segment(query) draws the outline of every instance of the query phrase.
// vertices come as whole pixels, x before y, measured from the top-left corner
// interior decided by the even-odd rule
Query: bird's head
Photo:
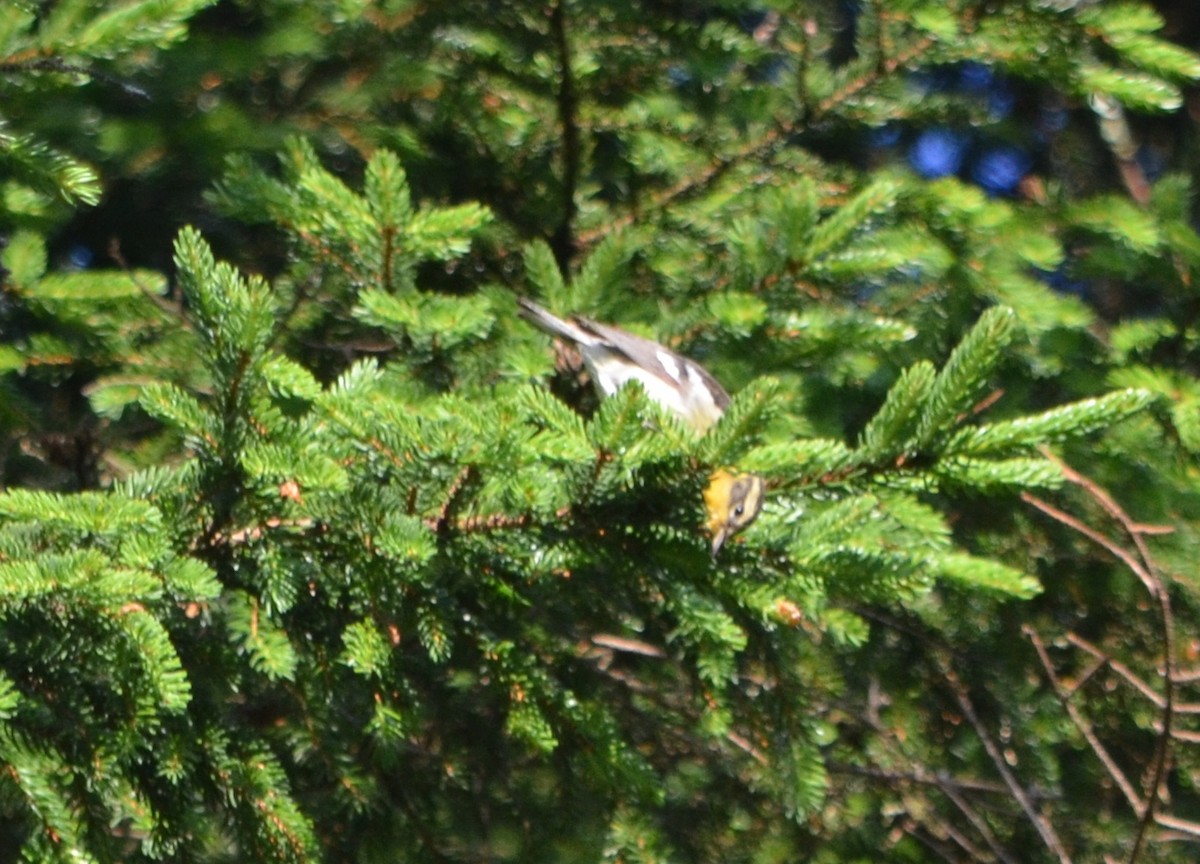
[[[760,513],[763,505],[765,488],[763,478],[755,474],[734,474],[724,469],[719,469],[712,474],[704,495],[707,517],[707,525],[712,538],[711,550],[714,558],[730,537],[750,524]]]

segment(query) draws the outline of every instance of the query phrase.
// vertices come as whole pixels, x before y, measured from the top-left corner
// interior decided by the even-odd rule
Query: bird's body
[[[629,381],[636,380],[642,385],[650,399],[674,412],[701,434],[720,418],[730,403],[730,397],[721,385],[704,369],[692,361],[649,339],[579,316],[561,319],[525,297],[518,300],[522,316],[544,331],[576,344],[597,386],[605,396],[611,396]]]
[[[575,344],[598,389],[606,396],[612,395],[630,381],[638,380],[649,398],[673,412],[699,433],[707,431],[724,413],[730,402],[729,395],[710,373],[693,361],[651,340],[578,316],[560,318],[527,298],[518,298],[520,314],[543,331]],[[752,474],[735,474],[720,468],[713,475],[704,496],[714,556],[728,538],[754,520],[762,509],[764,487],[763,478]]]

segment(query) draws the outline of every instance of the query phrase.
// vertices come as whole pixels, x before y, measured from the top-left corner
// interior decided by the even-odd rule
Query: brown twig
[[[985,819],[980,815],[961,792],[951,784],[939,782],[938,788],[951,802],[984,840],[993,856],[1006,864],[1017,864],[1017,860],[1001,845]]]
[[[611,634],[594,634],[590,641],[594,645],[620,652],[655,658],[663,658],[667,656],[665,651],[661,647],[644,641],[631,639]]]
[[[898,771],[868,766],[862,766],[844,763],[830,762],[826,766],[830,772],[858,775],[896,783],[908,783],[935,787],[941,789],[949,788],[959,792],[968,792],[994,794],[1008,794],[1007,787],[1003,784],[979,779],[951,777],[940,772],[930,772],[919,766],[909,771]]]
[[[963,714],[968,721],[1009,791],[1039,835],[1046,846],[1062,864],[1070,864],[1071,859],[1049,820],[1038,811],[1032,799],[1011,770],[1001,750],[978,715],[966,688],[944,658],[940,658],[939,663],[944,680],[951,690]]]
[[[760,765],[767,766],[769,763],[767,756],[758,748],[753,745],[748,739],[738,733],[730,731],[726,733],[726,739],[757,761]]]
[[[1101,136],[1109,148],[1117,164],[1121,178],[1131,198],[1140,206],[1146,207],[1151,201],[1151,186],[1136,158],[1138,146],[1134,138],[1123,107],[1116,99],[1100,93],[1094,93],[1090,99],[1092,110],[1098,117]]]
[[[1072,644],[1090,654],[1103,666],[1107,666],[1124,679],[1157,707],[1161,708],[1165,706],[1165,700],[1151,685],[1131,670],[1128,666],[1112,657],[1086,639],[1073,632],[1068,632],[1065,637]],[[1200,714],[1200,703],[1175,703],[1174,708],[1175,714]],[[1176,678],[1176,684],[1182,683],[1180,679]]]
[[[1116,762],[1096,734],[1092,726],[1075,705],[1056,673],[1043,640],[1031,626],[1026,625],[1022,630],[1033,645],[1053,690],[1073,723],[1107,771],[1109,775],[1136,814],[1140,817],[1146,812],[1146,804],[1124,772]]]

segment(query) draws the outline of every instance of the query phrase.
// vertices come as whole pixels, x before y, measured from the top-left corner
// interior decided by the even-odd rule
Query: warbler
[[[724,413],[731,401],[729,395],[716,379],[700,365],[656,342],[580,316],[561,319],[528,298],[518,298],[520,315],[544,331],[575,344],[595,384],[604,396],[613,395],[629,381],[637,380],[650,398],[674,413],[700,434],[708,430]],[[715,556],[730,537],[754,521],[762,510],[765,486],[761,476],[718,469],[713,474],[704,495],[707,516],[706,525],[711,535],[711,552]]]

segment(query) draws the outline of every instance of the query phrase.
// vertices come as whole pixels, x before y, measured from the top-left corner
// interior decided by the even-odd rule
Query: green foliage
[[[39,14],[32,6],[21,8],[13,3],[0,27],[0,52],[11,87],[37,89],[39,79],[59,75],[88,75],[95,61],[133,53],[140,48],[161,48],[185,36],[187,20],[214,0],[138,0],[109,4],[59,3]],[[92,167],[30,134],[13,134],[0,127],[0,162],[9,178],[3,223],[39,212],[40,204],[30,200],[13,208],[19,193],[14,184],[22,184],[43,199],[59,197],[68,203],[96,204],[100,195],[100,182]],[[0,114],[0,125],[7,117]]]
[[[28,136],[18,136],[6,133],[0,128],[0,162],[10,176],[24,182],[30,189],[47,196],[58,195],[68,203],[80,202],[91,205],[97,203],[100,193],[99,181],[94,171],[88,166]]]
[[[1196,629],[1194,567],[1200,410],[1195,292],[1200,258],[1184,144],[1166,175],[1140,185],[1121,127],[1139,112],[1173,113],[1200,72],[1197,56],[1163,38],[1164,20],[1145,3],[739,3],[679,8],[617,2],[411,4],[392,0],[234,3],[113,1],[15,4],[1,16],[0,295],[0,764],[0,845],[29,861],[700,861],[1169,860],[1194,831],[1196,757],[1187,720],[1162,708],[1195,702],[1186,634]],[[516,316],[518,294],[647,335],[703,363],[734,395],[724,417],[700,437],[634,386],[598,401],[575,357]],[[1047,157],[1009,198],[990,197],[966,179],[918,177],[870,131],[937,126],[970,129],[978,142],[1043,136]],[[768,486],[763,516],[712,558],[701,495],[715,468],[759,472]],[[1003,119],[971,88],[934,86],[969,62],[1008,79],[1026,113]],[[1089,286],[1089,301],[1056,289],[1048,273]],[[117,240],[106,264],[75,256]],[[1115,761],[1079,732],[1082,715]],[[1058,110],[1064,130],[1036,119]]]

